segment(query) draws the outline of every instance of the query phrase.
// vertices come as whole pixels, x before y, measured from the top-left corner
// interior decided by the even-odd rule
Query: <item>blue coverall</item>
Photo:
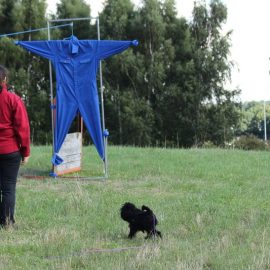
[[[51,61],[55,69],[57,87],[56,96],[56,119],[54,137],[54,154],[52,160],[53,164],[57,165],[64,161],[58,155],[66,135],[75,116],[78,110],[82,116],[86,126],[101,158],[104,160],[104,146],[100,115],[99,102],[96,79],[97,72],[99,67],[99,61],[115,54],[122,52],[132,45],[136,46],[139,43],[135,40],[131,41],[89,40],[78,40],[75,36],[71,36],[69,39],[61,40],[37,41],[17,41],[16,44]]]

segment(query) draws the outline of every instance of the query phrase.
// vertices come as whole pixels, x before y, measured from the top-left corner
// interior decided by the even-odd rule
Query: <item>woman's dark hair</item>
[[[7,80],[8,74],[8,70],[2,65],[0,65],[0,83],[4,81],[6,78]]]

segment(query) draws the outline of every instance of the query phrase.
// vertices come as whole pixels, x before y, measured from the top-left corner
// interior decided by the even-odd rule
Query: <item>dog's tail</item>
[[[150,214],[154,213],[153,212],[150,208],[144,205],[143,204],[141,209],[144,211],[148,212]]]
[[[120,211],[120,215],[122,219],[128,222],[130,222],[130,221],[134,215],[134,211],[136,208],[134,204],[128,202],[126,203],[121,207]]]

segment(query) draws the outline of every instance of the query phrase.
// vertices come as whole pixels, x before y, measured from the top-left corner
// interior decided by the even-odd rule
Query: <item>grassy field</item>
[[[117,147],[110,146],[109,151],[109,179],[104,181],[79,181],[75,179],[58,179],[46,178],[39,180],[24,179],[21,175],[48,175],[50,168],[51,147],[32,147],[32,156],[29,164],[21,169],[17,189],[17,199],[16,214],[17,228],[0,231],[0,269],[148,269],[225,269],[270,269],[270,152],[264,152],[211,149],[168,149]],[[154,210],[159,220],[158,228],[164,235],[163,240],[144,240],[144,235],[140,232],[134,240],[127,239],[128,225],[119,218],[119,207],[126,201],[130,201],[139,206],[146,204]],[[88,146],[84,151],[84,169],[79,175],[96,175],[101,171],[102,167],[93,148]]]

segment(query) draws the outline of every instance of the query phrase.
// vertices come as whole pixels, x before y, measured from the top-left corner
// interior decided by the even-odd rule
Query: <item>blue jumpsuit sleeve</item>
[[[50,41],[16,41],[15,44],[18,45],[31,52],[41,56],[50,60],[52,60],[54,56],[54,51],[51,45]]]
[[[136,46],[138,45],[138,41],[137,40],[131,41],[116,41],[104,40],[100,40],[102,41],[98,41],[98,44],[96,54],[97,58],[102,59],[104,59],[108,57],[122,52],[131,46]]]

